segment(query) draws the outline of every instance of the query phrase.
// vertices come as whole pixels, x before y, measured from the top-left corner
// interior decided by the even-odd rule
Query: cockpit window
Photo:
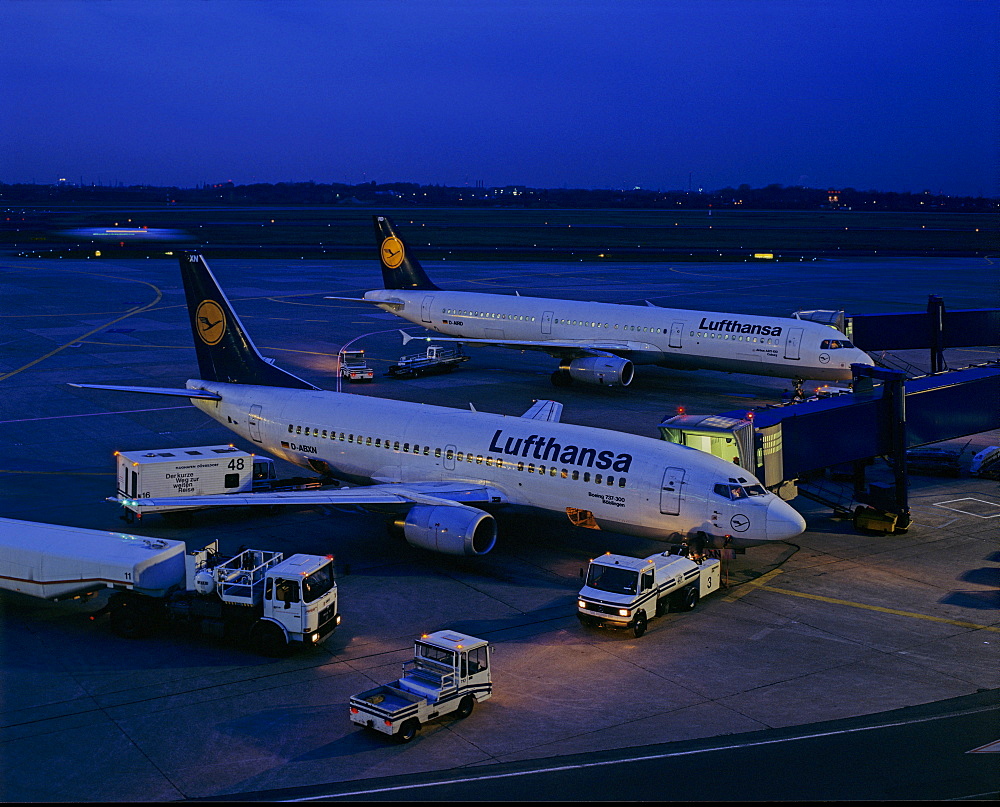
[[[741,500],[753,496],[765,496],[768,494],[767,490],[758,484],[752,484],[742,485],[730,482],[729,484],[716,484],[714,487],[714,492],[721,497],[732,500]]]
[[[846,339],[837,339],[835,340],[822,340],[820,347],[821,350],[832,350],[850,348],[854,347],[850,341]]]

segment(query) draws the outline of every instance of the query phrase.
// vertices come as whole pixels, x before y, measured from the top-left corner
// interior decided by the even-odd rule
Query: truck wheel
[[[290,652],[291,648],[280,628],[269,622],[259,622],[252,630],[250,636],[252,645],[256,651],[262,655],[274,658],[287,656]]]
[[[647,618],[644,611],[640,611],[636,616],[633,625],[633,632],[635,637],[639,638],[645,633],[647,625]]]
[[[700,598],[700,593],[698,588],[693,583],[679,593],[676,607],[678,611],[690,611],[695,608]]]
[[[139,608],[125,601],[119,604],[112,609],[109,615],[110,626],[113,633],[121,638],[134,639],[141,638],[147,631],[144,618]]]
[[[412,719],[405,722],[401,727],[396,736],[397,741],[400,743],[407,743],[414,739],[420,728],[419,723],[416,719]]]
[[[466,695],[462,700],[456,712],[457,718],[462,719],[466,718],[473,713],[476,701],[474,697],[470,695]]]

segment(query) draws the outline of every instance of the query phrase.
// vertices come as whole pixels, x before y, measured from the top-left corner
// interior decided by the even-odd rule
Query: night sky
[[[139,184],[193,186],[205,182],[411,182],[453,185],[678,189],[772,184],[1000,196],[1000,2],[996,0],[432,0],[0,0],[0,182]]]

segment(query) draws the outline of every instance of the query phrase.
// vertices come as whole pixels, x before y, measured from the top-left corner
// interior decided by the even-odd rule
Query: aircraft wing
[[[559,422],[563,408],[563,404],[552,400],[542,400],[533,402],[535,403],[521,417],[525,419],[532,419],[553,422]]]
[[[400,301],[390,301],[361,298],[355,298],[335,296],[324,296],[324,299],[329,299],[353,302],[367,303],[383,307],[394,310],[401,310],[404,306],[404,302]]]
[[[477,344],[521,350],[536,350],[548,353],[553,357],[571,359],[592,356],[605,357],[614,355],[628,358],[635,354],[641,354],[653,352],[660,354],[660,350],[650,343],[627,340],[596,340],[592,341],[576,340],[515,340],[467,338],[436,336],[428,337],[411,335],[401,331],[405,345],[414,340],[424,340],[428,342],[454,342],[464,344]]]
[[[221,396],[215,393],[203,390],[179,388],[169,388],[126,386],[103,385],[76,383],[68,383],[72,387],[149,394],[197,399],[221,401]]]
[[[248,505],[329,505],[333,506],[404,505],[423,504],[451,506],[465,504],[502,504],[508,501],[506,494],[497,488],[484,485],[472,485],[456,482],[429,482],[379,484],[372,486],[349,487],[327,490],[286,491],[177,497],[161,497],[134,499],[126,497],[109,497],[108,501],[126,504],[140,512],[144,509],[160,511],[167,509],[180,509]]]

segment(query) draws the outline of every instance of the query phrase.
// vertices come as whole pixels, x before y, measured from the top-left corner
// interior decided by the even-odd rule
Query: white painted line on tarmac
[[[53,416],[8,420],[0,421],[0,425],[4,424],[29,422],[86,417],[102,416],[148,412],[155,412],[182,409],[189,409],[193,407],[189,406],[175,406],[173,407],[168,407],[144,409],[94,413],[72,414]]]
[[[868,726],[864,726],[821,732],[798,734],[794,736],[681,751],[669,752],[617,759],[583,763],[452,779],[442,779],[438,781],[358,790],[292,799],[280,800],[295,803],[385,793],[448,785],[474,783],[539,774],[544,774],[650,761],[722,751],[726,751],[836,736],[913,725],[996,710],[997,706],[989,705],[957,713],[930,716]]]

